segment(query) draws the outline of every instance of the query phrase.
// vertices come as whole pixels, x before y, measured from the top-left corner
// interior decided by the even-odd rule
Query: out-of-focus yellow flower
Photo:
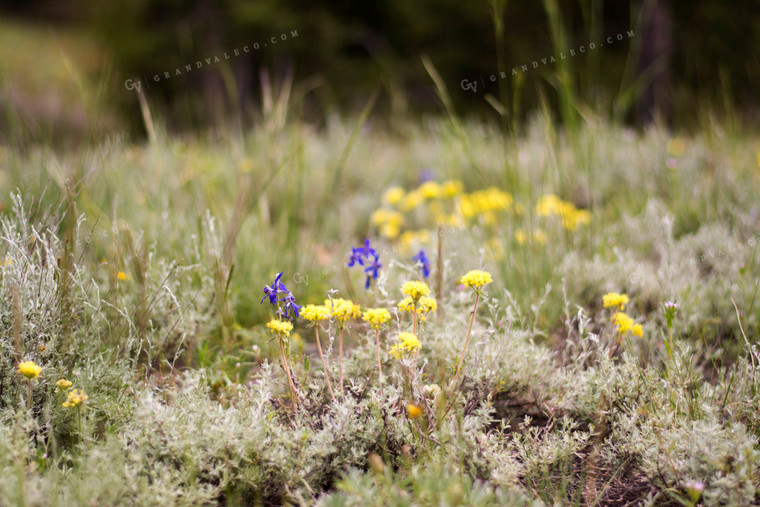
[[[55,390],[65,390],[71,387],[72,383],[69,381],[65,379],[59,379],[56,383],[57,389]]]
[[[408,332],[401,332],[396,339],[399,342],[391,348],[389,352],[392,355],[398,358],[411,354],[421,349],[421,344],[415,334]]]
[[[383,308],[373,308],[365,311],[362,315],[363,320],[369,323],[374,329],[378,329],[391,319],[391,314],[387,309]]]
[[[527,241],[527,236],[524,230],[522,229],[516,229],[515,232],[515,239],[519,245],[524,245]]]
[[[426,181],[416,190],[421,194],[423,198],[428,200],[435,199],[439,198],[441,194],[441,189],[439,184],[433,181]]]
[[[407,295],[417,302],[423,296],[429,295],[430,291],[429,287],[426,282],[418,281],[406,281],[402,286],[401,290],[402,294]]]
[[[408,193],[399,203],[399,207],[402,211],[406,212],[410,211],[414,209],[422,203],[424,199],[422,195],[417,189]]]
[[[683,155],[686,149],[686,143],[683,139],[675,137],[669,140],[667,146],[668,154],[675,157],[679,157]]]
[[[460,283],[472,288],[479,288],[493,281],[491,274],[485,271],[481,270],[471,270],[464,275],[460,279]]]
[[[591,219],[591,213],[587,210],[579,210],[571,203],[560,199],[552,193],[541,197],[538,202],[536,207],[536,211],[539,216],[558,216],[563,226],[568,230],[572,231],[576,230],[579,225],[584,225],[589,223]]]
[[[404,190],[400,187],[391,187],[385,191],[382,197],[382,202],[391,205],[396,205],[404,198],[405,194]]]
[[[73,390],[68,392],[67,395],[67,399],[62,405],[62,407],[67,408],[83,408],[85,403],[88,399],[88,397],[83,391],[78,393],[77,388]]]
[[[384,237],[392,240],[399,236],[400,228],[397,224],[393,223],[385,223],[380,228],[380,234]]]
[[[613,315],[611,320],[621,336],[629,332],[641,337],[643,334],[643,327],[639,324],[634,325],[634,320],[629,316],[623,312],[618,312]]]
[[[448,198],[452,198],[462,193],[464,186],[462,182],[458,180],[447,180],[441,184],[441,197]]]
[[[128,275],[124,272],[122,271],[118,271],[117,274],[117,278],[121,281],[125,281],[128,279]]]
[[[406,405],[406,408],[408,416],[413,419],[420,417],[423,413],[422,408],[417,405],[411,403]]]
[[[38,378],[40,374],[42,368],[34,363],[33,361],[25,361],[18,364],[17,369],[18,373],[22,375],[27,379],[30,380]]]
[[[626,294],[612,293],[607,294],[603,295],[603,304],[604,308],[614,307],[620,310],[625,310],[625,305],[629,303],[629,298]]]

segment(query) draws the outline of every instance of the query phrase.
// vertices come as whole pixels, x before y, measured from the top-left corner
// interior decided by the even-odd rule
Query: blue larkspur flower
[[[377,279],[379,270],[382,266],[379,260],[379,255],[375,249],[371,247],[369,237],[364,241],[364,246],[351,248],[352,250],[347,267],[352,267],[357,264],[361,266],[366,266],[364,271],[367,275],[364,288],[369,289],[372,279]]]
[[[298,317],[301,306],[297,305],[294,296],[280,280],[284,272],[280,272],[276,277],[272,285],[264,287],[263,291],[265,295],[261,302],[262,304],[265,300],[269,299],[270,304],[277,307],[277,316],[281,319],[290,319],[289,313],[293,313],[293,317]],[[283,306],[279,303],[285,303]]]
[[[413,262],[421,264],[421,269],[423,274],[425,278],[429,277],[430,271],[430,262],[426,255],[425,249],[421,249],[418,254],[413,257]]]

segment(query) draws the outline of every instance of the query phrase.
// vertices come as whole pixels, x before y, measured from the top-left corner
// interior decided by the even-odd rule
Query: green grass
[[[397,120],[389,130],[362,121],[334,122],[321,131],[282,111],[286,118],[262,124],[241,138],[169,138],[164,135],[148,146],[114,140],[89,151],[61,152],[45,147],[0,149],[0,208],[2,212],[0,299],[0,495],[5,505],[238,503],[464,505],[546,503],[613,504],[631,501],[746,504],[757,500],[760,385],[756,380],[760,263],[756,197],[760,184],[759,137],[714,124],[678,141],[660,126],[638,132],[596,119],[567,138],[540,116],[507,144],[500,138],[503,126],[433,118],[422,121]],[[278,271],[300,304],[322,302],[331,288],[363,305],[396,307],[402,282],[419,276],[410,258],[423,246],[434,264],[430,284],[439,306],[419,333],[423,349],[412,369],[383,352],[384,385],[377,377],[374,334],[357,321],[346,332],[346,394],[330,402],[311,328],[298,319],[289,358],[301,402],[294,413],[277,346],[264,328],[272,309],[258,302]],[[408,247],[382,236],[370,221],[386,187],[416,188],[423,169],[438,181],[461,180],[467,193],[493,186],[510,192],[514,206],[443,228],[439,275],[437,232],[429,202],[405,213],[405,230],[428,230],[429,242],[414,239]],[[467,330],[474,295],[457,288],[459,275],[478,267],[495,275],[479,306],[459,386],[447,391]],[[618,343],[601,299],[606,292],[624,292],[631,298],[626,312],[644,327],[643,337],[628,335]],[[572,231],[535,210],[538,198],[551,193],[591,213],[591,222]],[[361,270],[345,268],[350,248],[369,237],[381,252],[381,277],[365,292]],[[91,396],[83,413],[62,407],[54,382],[65,377]],[[40,363],[44,372],[33,385],[32,412],[26,410],[28,384],[14,371],[19,358]],[[337,329],[321,331],[334,381],[337,376]],[[412,321],[400,314],[382,340],[385,350]],[[671,331],[666,324],[661,305],[671,299],[680,305]],[[518,242],[516,231],[540,229],[546,241]],[[436,383],[445,390],[442,398],[426,397],[422,386]],[[424,408],[421,418],[409,419],[404,407],[411,402]],[[504,188],[505,166],[520,186]]]

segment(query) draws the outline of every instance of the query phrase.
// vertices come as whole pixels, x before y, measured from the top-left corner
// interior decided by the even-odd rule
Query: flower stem
[[[31,414],[31,410],[32,390],[32,381],[28,380],[28,387],[27,408],[28,410]]]
[[[318,349],[324,372],[327,386],[331,397],[334,402],[335,400],[334,394],[332,389],[328,371],[322,350],[318,332],[318,323],[315,327],[316,341],[317,341]]]
[[[339,336],[339,364],[340,384],[340,388],[341,394],[344,390],[343,375],[343,364],[342,360],[343,350],[343,333],[344,329],[341,325]]]
[[[292,378],[284,347],[282,340],[280,340],[281,353],[284,366],[289,383],[289,390],[290,388],[294,409],[297,404],[296,394],[295,391],[295,387]]]
[[[462,353],[457,365],[457,368],[454,380],[453,385],[456,385],[461,366],[463,363],[465,354],[472,329],[475,315],[479,299],[479,294],[480,293],[476,292],[476,297],[469,327]]]
[[[415,299],[413,302],[413,334],[417,335],[417,302]]]
[[[379,328],[377,328],[376,331],[376,345],[377,357],[379,373],[379,381],[381,385],[381,394],[383,391],[383,387],[382,389],[383,382],[383,378],[381,362],[380,354],[379,337]]]

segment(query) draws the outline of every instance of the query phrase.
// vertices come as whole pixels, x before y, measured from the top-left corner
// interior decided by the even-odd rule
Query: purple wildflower
[[[421,249],[418,254],[413,257],[413,262],[421,264],[422,275],[426,278],[428,278],[430,273],[430,262],[426,255],[425,249]]]

